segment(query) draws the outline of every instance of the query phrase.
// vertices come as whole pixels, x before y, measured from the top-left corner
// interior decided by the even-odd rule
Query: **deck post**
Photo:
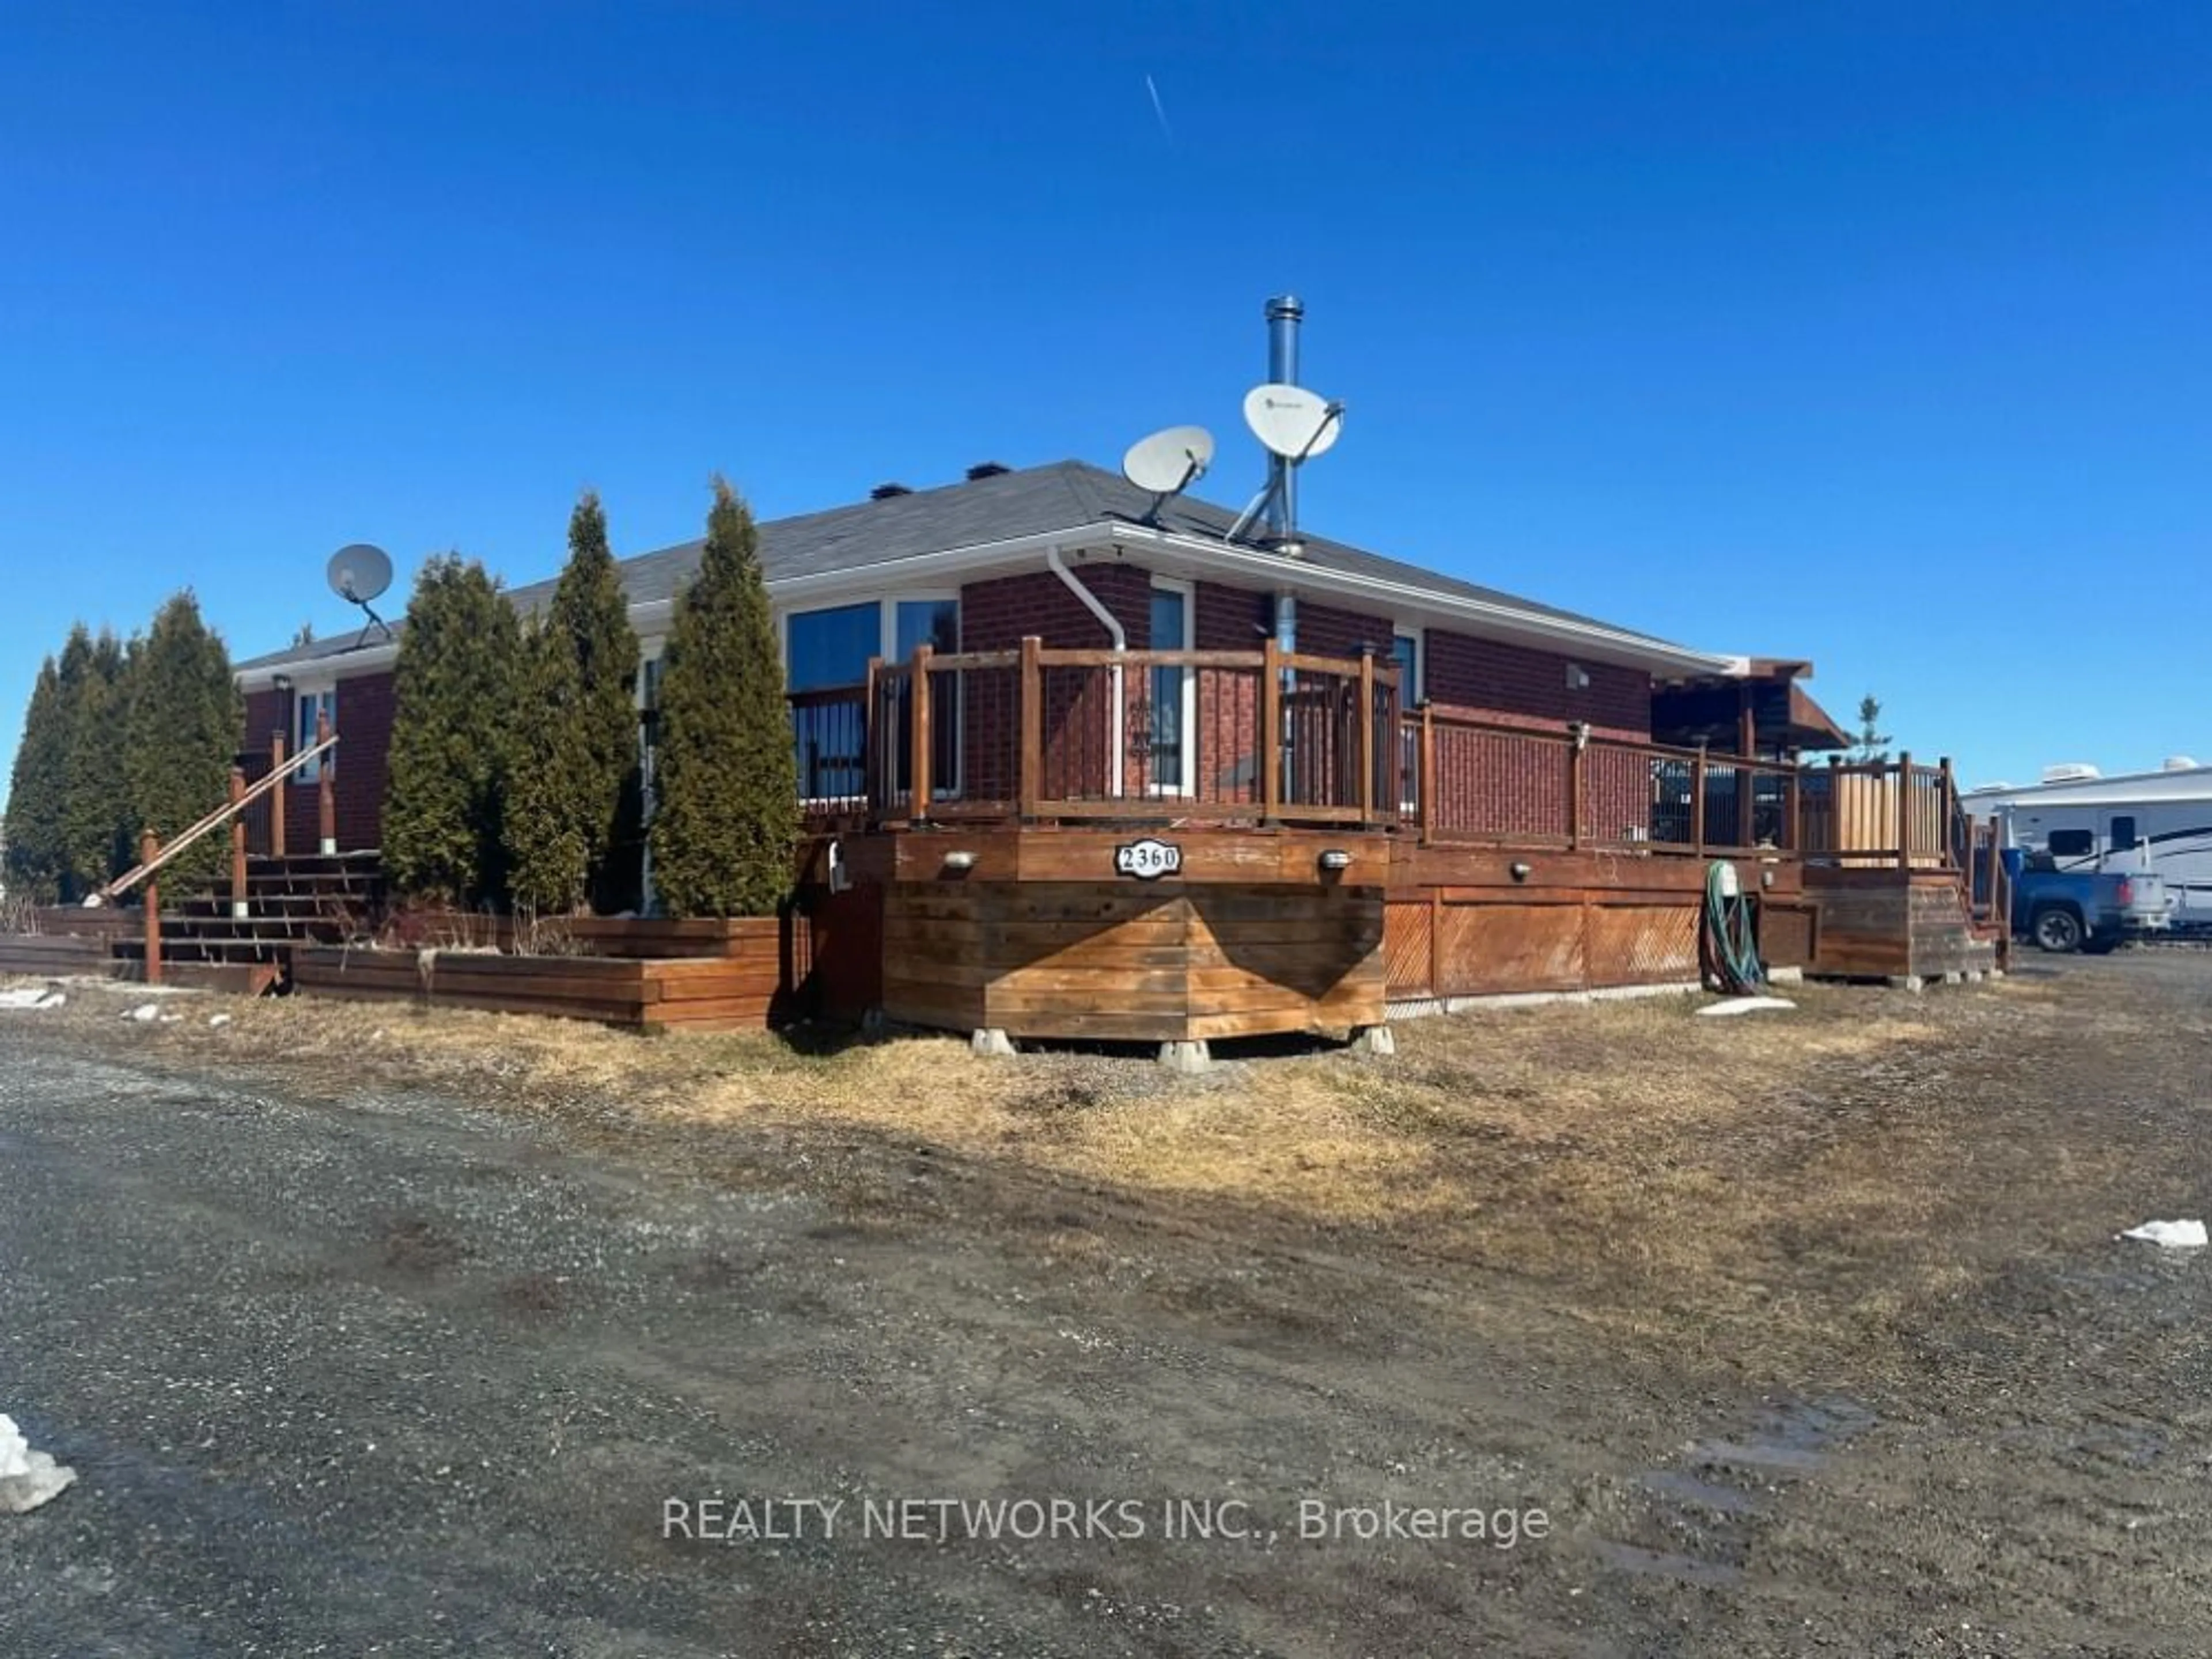
[[[157,878],[149,878],[143,885],[143,933],[144,951],[144,981],[150,986],[161,982],[162,975],[160,903]],[[141,863],[150,863],[159,855],[160,845],[156,833],[150,828],[143,830],[140,842]]]
[[[1431,702],[1425,700],[1420,705],[1419,746],[1417,760],[1417,815],[1419,842],[1426,845],[1431,839],[1435,819],[1433,805],[1437,774],[1435,732]]]
[[[234,919],[243,919],[248,915],[246,877],[247,865],[247,831],[244,813],[234,811],[229,825],[230,848],[231,914]],[[228,803],[235,810],[246,789],[243,767],[234,763],[228,775]]]
[[[1785,810],[1785,832],[1788,849],[1802,860],[1804,853],[1802,840],[1802,765],[1792,763],[1785,775],[1786,799]]]
[[[1041,817],[1042,773],[1042,690],[1040,637],[1024,635],[1020,642],[1018,696],[1018,814],[1025,822]]]
[[[1579,850],[1581,845],[1587,747],[1584,732],[1577,729],[1578,723],[1571,723],[1569,759],[1566,782],[1566,811],[1569,850]]]
[[[1948,869],[1956,869],[1958,866],[1952,831],[1957,815],[1957,803],[1954,773],[1951,757],[1942,756],[1938,762],[1939,787],[1938,822],[1943,866]]]
[[[1280,816],[1282,787],[1281,652],[1279,643],[1271,634],[1263,642],[1263,661],[1260,704],[1260,753],[1261,783],[1261,820],[1264,824],[1273,824]]]
[[[928,643],[916,645],[911,662],[912,678],[911,695],[912,729],[909,779],[911,797],[909,820],[915,823],[927,821],[932,797],[931,757],[931,705],[930,666],[933,651]]]
[[[1359,714],[1356,750],[1358,775],[1357,800],[1362,828],[1369,827],[1375,818],[1374,782],[1375,779],[1375,661],[1372,646],[1362,646],[1358,682]]]
[[[1899,786],[1896,819],[1899,868],[1910,869],[1913,839],[1912,830],[1915,817],[1913,767],[1911,751],[1900,751],[1897,769]]]
[[[1702,858],[1706,849],[1705,804],[1707,763],[1706,744],[1700,741],[1692,765],[1692,841],[1696,856]]]
[[[864,693],[861,733],[863,771],[862,786],[866,805],[866,823],[872,829],[884,814],[884,771],[881,752],[885,736],[881,714],[879,673],[883,665],[882,658],[872,655],[868,661]]]
[[[318,760],[319,831],[319,850],[325,857],[334,856],[337,850],[334,788],[334,769],[331,755],[325,751]],[[316,725],[316,742],[319,746],[327,743],[331,734],[329,713],[318,712]]]
[[[289,791],[284,786],[277,786],[270,791],[270,854],[282,860],[286,854],[286,821]],[[272,775],[281,775],[286,770],[286,733],[280,730],[272,732],[270,744],[270,767]]]

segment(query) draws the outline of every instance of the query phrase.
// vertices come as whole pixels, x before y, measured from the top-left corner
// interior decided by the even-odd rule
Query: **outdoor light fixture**
[[[1588,689],[1590,683],[1590,678],[1587,671],[1578,664],[1570,662],[1565,668],[1565,680],[1568,690],[1581,690]]]
[[[1348,868],[1352,861],[1352,856],[1349,852],[1340,849],[1329,849],[1320,853],[1318,861],[1322,871],[1332,872],[1340,872]]]
[[[1533,872],[1531,866],[1525,862],[1516,861],[1510,867],[1510,872],[1515,882],[1525,882]]]
[[[272,688],[280,694],[288,694],[292,690],[294,683],[290,676],[279,673],[272,676]]]
[[[976,861],[976,854],[972,851],[964,849],[950,852],[945,854],[942,862],[945,868],[948,870],[964,872],[973,868]]]

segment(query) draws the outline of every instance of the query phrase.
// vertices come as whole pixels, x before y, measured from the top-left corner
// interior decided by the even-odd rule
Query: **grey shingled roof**
[[[769,581],[824,574],[1114,520],[1142,521],[1153,498],[1115,473],[1079,461],[1067,460],[760,524],[758,527],[762,562]],[[1668,649],[1683,648],[1584,615],[1519,598],[1324,538],[1303,534],[1303,566],[1394,581],[1549,617],[1609,629],[1627,639]],[[695,540],[622,561],[618,568],[632,605],[672,599],[696,569],[704,542]],[[1188,496],[1168,502],[1156,520],[1160,529],[1220,541],[1237,515],[1231,510]],[[239,665],[241,671],[301,664],[346,654],[355,648],[356,635],[254,658]],[[526,614],[549,601],[555,584],[550,579],[512,590],[515,602]]]

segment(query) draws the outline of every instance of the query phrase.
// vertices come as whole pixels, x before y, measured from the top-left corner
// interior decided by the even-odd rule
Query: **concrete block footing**
[[[1206,1041],[1164,1041],[1158,1048],[1158,1062],[1171,1071],[1184,1074],[1197,1074],[1207,1071],[1211,1065],[1210,1048]]]
[[[1917,975],[1887,976],[1885,982],[1888,988],[1917,994],[1923,990],[1926,981],[1923,976]]]
[[[975,1030],[971,1036],[971,1052],[977,1056],[1010,1056],[1017,1053],[1012,1040],[1003,1029],[990,1028]]]
[[[1376,1056],[1393,1056],[1395,1052],[1395,1035],[1390,1027],[1385,1024],[1361,1028],[1353,1034],[1353,1046],[1358,1052]]]

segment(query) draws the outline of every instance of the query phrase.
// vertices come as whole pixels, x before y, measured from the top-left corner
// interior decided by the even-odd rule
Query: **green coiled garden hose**
[[[1731,866],[1717,860],[1709,865],[1706,879],[1701,957],[1706,983],[1729,994],[1750,994],[1765,982],[1766,975],[1758,955],[1753,900],[1748,893],[1729,892]]]

